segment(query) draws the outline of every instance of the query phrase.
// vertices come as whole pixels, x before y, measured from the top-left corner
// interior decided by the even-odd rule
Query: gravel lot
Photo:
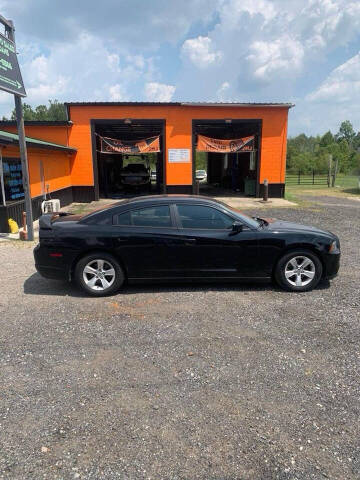
[[[359,379],[360,261],[360,201],[325,197],[312,209],[269,209],[266,215],[324,227],[339,235],[342,242],[342,265],[339,277],[311,293],[289,294],[271,286],[242,285],[148,286],[127,288],[122,294],[103,299],[87,298],[67,284],[44,280],[34,272],[31,245],[8,242],[0,244],[1,279],[0,316],[0,478],[23,479],[190,479],[225,480],[270,479],[360,479]]]

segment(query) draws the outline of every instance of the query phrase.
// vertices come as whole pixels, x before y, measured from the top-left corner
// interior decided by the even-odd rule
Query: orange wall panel
[[[89,186],[94,185],[92,155],[92,143],[90,127],[90,120],[88,117],[87,122],[76,125],[76,128],[72,127],[69,133],[69,145],[78,150],[71,163],[71,172],[72,184],[75,186]]]
[[[69,126],[51,126],[47,125],[41,126],[31,126],[25,126],[25,134],[26,136],[50,142],[66,146],[68,146],[68,140]],[[6,126],[1,126],[1,130],[17,134],[17,126]]]
[[[40,171],[40,162],[42,161],[43,164],[45,185],[49,185],[49,193],[72,186],[71,182],[70,165],[71,159],[67,153],[54,150],[47,150],[31,148],[28,148],[27,153],[28,159],[29,177],[31,196],[36,197],[43,194],[42,189]],[[21,158],[20,157],[19,147],[9,146],[2,149],[2,153],[3,157]]]
[[[226,106],[222,107],[206,106],[145,106],[141,105],[121,106],[70,106],[70,116],[73,123],[69,133],[69,146],[79,149],[71,168],[72,181],[74,185],[93,185],[92,158],[92,151],[90,129],[90,119],[123,119],[127,118],[140,119],[165,119],[166,123],[165,134],[166,158],[166,185],[192,185],[192,163],[168,163],[168,148],[190,148],[190,158],[192,154],[192,119],[262,119],[261,157],[260,170],[260,182],[267,178],[270,183],[283,183],[285,176],[286,138],[288,110],[286,107],[238,107]]]
[[[165,119],[166,179],[167,185],[192,185],[192,120],[221,119],[262,119],[262,134],[260,156],[260,184],[267,178],[270,183],[285,183],[287,127],[288,108],[281,107],[192,106],[168,106],[164,105],[154,106],[133,105],[129,106],[70,106],[70,117],[73,122],[73,126],[25,126],[27,136],[77,148],[77,153],[72,155],[54,150],[42,150],[29,147],[28,154],[32,197],[41,194],[39,159],[43,159],[45,178],[45,183],[50,184],[50,192],[70,186],[94,186],[92,156],[92,145],[90,119]],[[168,149],[186,148],[190,150],[190,163],[169,163]],[[19,156],[18,147],[5,147],[2,156]],[[1,128],[16,134],[16,127],[7,126]]]

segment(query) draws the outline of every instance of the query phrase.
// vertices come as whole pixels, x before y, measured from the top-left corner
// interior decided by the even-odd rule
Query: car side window
[[[183,228],[200,229],[229,229],[233,226],[234,219],[214,208],[206,206],[196,205],[179,205],[177,207],[179,217]]]
[[[113,223],[120,226],[128,226],[151,227],[172,227],[172,222],[170,213],[170,209],[168,205],[161,205],[140,209],[136,209],[125,212],[114,216]]]

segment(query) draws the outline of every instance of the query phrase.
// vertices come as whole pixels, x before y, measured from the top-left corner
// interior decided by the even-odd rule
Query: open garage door
[[[224,120],[193,120],[193,187],[196,192],[198,188],[201,194],[214,196],[234,194],[253,196],[259,196],[260,147],[261,143],[261,120],[253,119],[228,119]]]
[[[111,198],[120,198],[142,194],[158,194],[163,192],[165,183],[164,124],[164,120],[119,119],[119,120],[91,120],[93,149],[95,188],[97,187],[98,197]]]

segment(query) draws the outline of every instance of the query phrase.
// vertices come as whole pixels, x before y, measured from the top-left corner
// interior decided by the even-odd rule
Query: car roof
[[[127,204],[133,204],[142,202],[147,203],[160,203],[165,201],[169,202],[177,202],[177,201],[193,203],[195,201],[198,203],[222,203],[211,197],[197,195],[175,194],[164,194],[162,195],[155,195],[141,196],[128,199]],[[123,205],[122,201],[119,205]]]
[[[162,195],[154,195],[142,196],[120,200],[119,202],[101,207],[86,214],[82,217],[81,221],[85,223],[95,216],[104,214],[106,211],[110,211],[122,207],[126,210],[128,208],[146,205],[160,204],[165,202],[172,203],[178,202],[185,203],[190,203],[215,204],[219,206],[227,206],[222,202],[210,197],[196,195],[174,194],[164,194]]]
[[[165,194],[161,195],[152,195],[142,196],[125,199],[123,199],[118,202],[112,204],[108,204],[101,207],[90,212],[83,216],[84,220],[88,218],[98,214],[102,214],[106,211],[121,207],[128,208],[139,205],[146,204],[154,204],[167,202],[174,203],[174,202],[191,203],[195,202],[198,203],[224,205],[223,203],[212,198],[198,195],[172,194]]]

